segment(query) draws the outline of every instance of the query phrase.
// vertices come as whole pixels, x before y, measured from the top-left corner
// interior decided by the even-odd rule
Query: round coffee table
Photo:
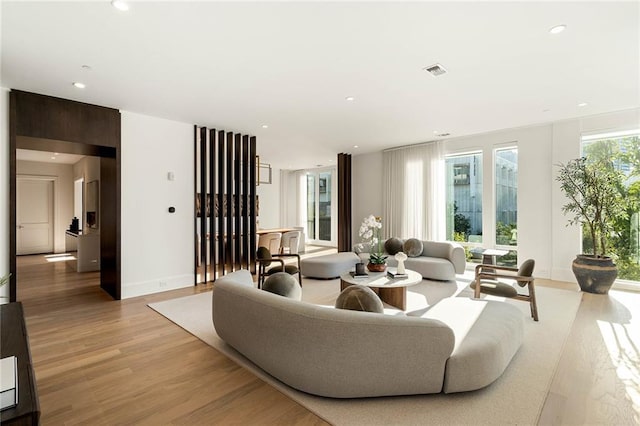
[[[401,278],[393,278],[388,275],[386,271],[378,273],[368,272],[368,277],[353,277],[350,272],[343,273],[340,277],[341,281],[341,291],[351,285],[363,285],[371,288],[380,298],[384,302],[402,310],[406,310],[406,290],[408,286],[419,284],[422,280],[422,275],[418,272],[406,269],[407,277]]]

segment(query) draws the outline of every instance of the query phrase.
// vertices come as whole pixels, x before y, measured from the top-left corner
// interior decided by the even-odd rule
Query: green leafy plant
[[[615,221],[626,215],[621,194],[623,186],[623,175],[614,166],[611,160],[601,158],[590,162],[587,158],[579,158],[559,165],[560,169],[556,179],[560,184],[561,189],[569,200],[561,209],[569,217],[568,221],[570,225],[581,224],[592,240],[591,252],[597,257],[604,256],[607,252],[607,241],[614,228]]]
[[[388,256],[383,254],[384,253],[371,253],[369,258],[369,262],[373,264],[385,264]]]
[[[0,288],[2,287],[9,282],[11,275],[10,273],[0,278]],[[8,297],[6,296],[0,296],[0,299],[8,299]]]

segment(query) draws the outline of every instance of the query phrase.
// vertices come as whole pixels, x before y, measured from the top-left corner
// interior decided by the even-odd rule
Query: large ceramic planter
[[[581,255],[576,257],[572,264],[572,269],[575,276],[582,291],[598,294],[607,294],[617,276],[618,272],[617,267],[611,258],[606,256],[601,257],[597,257],[593,255]]]

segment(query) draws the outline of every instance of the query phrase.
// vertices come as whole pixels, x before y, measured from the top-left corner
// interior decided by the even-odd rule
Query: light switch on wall
[[[168,180],[170,181],[174,181],[175,177],[175,176],[173,172],[168,172],[167,177]]]

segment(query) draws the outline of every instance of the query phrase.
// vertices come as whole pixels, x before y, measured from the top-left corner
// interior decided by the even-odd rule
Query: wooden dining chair
[[[280,249],[282,234],[275,232],[273,233],[269,233],[260,235],[258,241],[258,247],[265,247],[272,253],[279,253]]]
[[[300,264],[300,256],[297,254],[272,254],[266,246],[258,247],[256,260],[258,264],[258,288],[262,288],[265,278],[277,272],[285,272],[291,275],[298,274],[298,281],[302,287],[302,280]],[[288,258],[296,258],[296,264],[286,264],[284,260]],[[274,262],[277,266],[271,266]]]
[[[298,254],[299,249],[300,237],[300,231],[290,231],[282,234],[282,237],[280,251],[282,253]]]

